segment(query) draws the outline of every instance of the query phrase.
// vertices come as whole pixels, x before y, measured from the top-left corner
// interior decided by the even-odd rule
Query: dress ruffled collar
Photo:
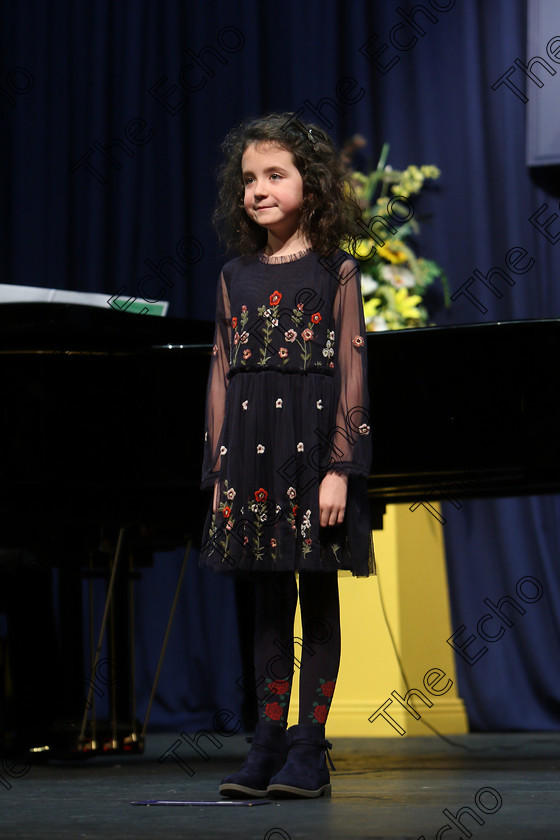
[[[272,255],[270,256],[266,255],[262,252],[258,252],[257,256],[260,261],[264,263],[273,265],[278,264],[289,263],[298,260],[307,255],[314,249],[312,247],[308,247],[292,254],[277,256]]]

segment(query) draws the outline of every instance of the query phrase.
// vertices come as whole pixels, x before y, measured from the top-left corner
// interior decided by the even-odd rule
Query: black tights
[[[300,683],[299,724],[325,724],[331,702],[340,663],[340,622],[337,573],[303,572],[299,572],[299,596],[302,619],[303,637],[294,639],[294,620],[298,594],[294,572],[275,572],[259,574],[256,578],[255,663],[259,712],[259,722],[287,726],[288,708],[294,667],[301,667]]]

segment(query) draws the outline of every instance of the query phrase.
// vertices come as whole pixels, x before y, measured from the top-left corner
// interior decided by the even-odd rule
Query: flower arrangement
[[[425,326],[430,322],[424,299],[428,288],[439,277],[443,288],[445,305],[450,306],[447,278],[437,262],[416,256],[408,237],[419,232],[418,221],[412,217],[407,221],[397,222],[390,202],[398,196],[407,199],[421,191],[427,179],[437,179],[441,173],[436,166],[409,166],[403,171],[395,171],[386,163],[390,145],[384,144],[376,169],[368,174],[351,170],[350,179],[362,211],[363,235],[342,246],[361,263],[364,311],[367,331],[376,331]],[[357,134],[343,149],[343,161],[349,165],[355,151],[367,142]],[[368,224],[374,217],[382,221],[376,222],[375,232],[382,242],[367,237],[365,231]]]

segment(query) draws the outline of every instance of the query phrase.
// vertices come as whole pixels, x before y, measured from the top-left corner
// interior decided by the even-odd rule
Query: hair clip
[[[318,137],[317,136],[313,134],[313,130],[310,128],[305,127],[307,134],[307,138],[309,142],[313,145],[316,145],[318,141]]]

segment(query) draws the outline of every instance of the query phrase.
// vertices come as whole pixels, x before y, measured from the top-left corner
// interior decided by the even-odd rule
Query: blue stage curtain
[[[418,217],[434,215],[422,225],[421,251],[445,267],[454,294],[477,268],[485,276],[494,265],[506,270],[505,257],[513,247],[525,247],[535,266],[496,296],[479,283],[474,287],[484,311],[460,294],[449,311],[434,311],[436,323],[449,324],[559,316],[559,248],[528,220],[546,202],[549,215],[558,210],[558,196],[537,186],[524,161],[526,106],[506,85],[491,89],[517,58],[526,61],[526,4],[521,0],[479,1],[337,0],[275,3],[251,0],[190,4],[177,0],[131,0],[84,2],[20,0],[2,6],[0,34],[0,104],[3,142],[0,261],[1,281],[141,297],[160,287],[162,271],[169,279],[170,316],[213,318],[216,278],[224,260],[209,222],[216,192],[215,173],[220,141],[229,128],[246,117],[272,110],[301,111],[301,120],[329,125],[338,142],[359,131],[370,141],[366,153],[374,165],[384,141],[391,143],[390,163],[396,168],[432,162],[441,168],[443,177],[418,200]],[[515,595],[518,580],[531,575],[542,584],[543,596],[533,604],[519,602],[526,614],[508,608],[513,625],[473,666],[458,657],[460,687],[473,729],[558,729],[560,678],[554,666],[559,650],[558,500],[554,497],[447,504],[445,533],[454,629],[464,624],[470,633],[487,610],[483,600]],[[200,574],[193,551],[182,604],[154,710],[154,726],[192,728],[208,725],[217,708],[239,709],[240,653],[222,643],[235,624],[234,592],[230,583]],[[180,556],[161,556],[138,588],[141,601],[139,643],[147,679]],[[560,85],[559,77],[537,70],[545,85]],[[528,82],[527,95],[538,96],[540,88]],[[458,372],[469,359],[456,359]],[[521,71],[516,71],[517,84],[524,87]]]

